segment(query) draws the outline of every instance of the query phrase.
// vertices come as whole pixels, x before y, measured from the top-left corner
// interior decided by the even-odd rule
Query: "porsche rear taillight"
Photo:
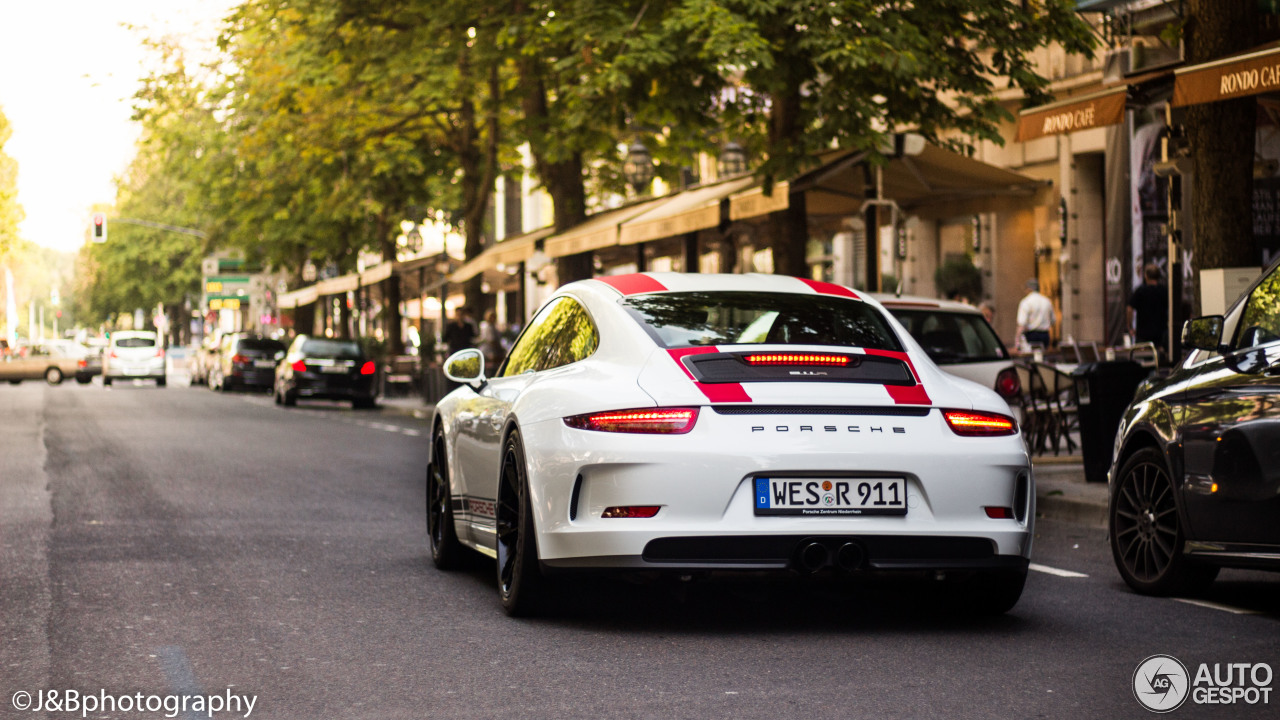
[[[1006,368],[998,373],[994,387],[997,393],[1007,400],[1018,397],[1021,392],[1020,381],[1016,371],[1012,368]]]
[[[850,365],[850,358],[845,355],[826,353],[788,353],[753,353],[744,355],[743,358],[747,364],[754,366],[786,366],[790,365],[811,366],[844,367]]]
[[[949,428],[958,435],[969,437],[985,437],[1014,435],[1017,431],[1016,423],[1012,418],[999,414],[974,411],[947,410],[943,413]]]
[[[306,372],[307,368],[304,360],[299,360],[292,363],[291,366],[294,371],[300,373]]]
[[[608,432],[654,434],[684,434],[692,430],[696,422],[698,414],[698,408],[657,408],[646,409],[610,411],[573,416],[564,418],[565,425],[578,429]]]

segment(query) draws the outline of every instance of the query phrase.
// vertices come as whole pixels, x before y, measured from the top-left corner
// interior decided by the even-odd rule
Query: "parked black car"
[[[246,334],[236,334],[224,338],[219,351],[213,358],[213,364],[208,370],[208,384],[211,389],[226,391],[234,389],[254,389],[263,391],[270,390],[274,385],[276,364],[283,355],[286,348],[282,342],[261,336]]]
[[[375,362],[364,353],[357,342],[322,338],[300,335],[290,345],[286,355],[278,364],[275,371],[275,399],[277,404],[292,406],[301,398],[350,400],[354,408],[369,408],[375,405],[377,368]]]
[[[1110,478],[1109,534],[1115,562],[1125,581],[1139,593],[1161,595],[1192,593],[1212,582],[1221,567],[1280,569],[1280,418],[1280,270],[1274,264],[1224,316],[1199,317],[1185,324],[1182,344],[1192,352],[1166,379],[1144,383],[1127,409],[1118,433]]]

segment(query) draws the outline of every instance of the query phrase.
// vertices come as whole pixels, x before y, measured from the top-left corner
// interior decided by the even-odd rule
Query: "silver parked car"
[[[109,387],[115,379],[154,379],[158,387],[166,386],[165,351],[157,334],[150,331],[119,331],[112,334],[103,360],[103,384]]]

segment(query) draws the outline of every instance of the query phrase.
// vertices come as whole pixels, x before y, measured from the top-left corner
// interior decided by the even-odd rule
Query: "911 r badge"
[[[905,515],[907,511],[906,500],[906,481],[901,478],[769,478],[757,477],[755,481],[754,506],[756,515]]]

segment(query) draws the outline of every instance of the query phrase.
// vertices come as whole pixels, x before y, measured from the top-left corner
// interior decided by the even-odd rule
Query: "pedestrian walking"
[[[1136,342],[1150,342],[1161,348],[1165,342],[1168,320],[1168,291],[1166,285],[1161,282],[1161,271],[1155,263],[1147,263],[1144,268],[1144,283],[1134,290],[1129,300],[1127,310],[1127,327],[1131,329]]]
[[[1056,319],[1056,315],[1052,302],[1045,296],[1039,292],[1039,284],[1037,280],[1031,279],[1026,282],[1026,291],[1018,306],[1017,315],[1017,336],[1023,340],[1028,349],[1035,346],[1047,348],[1051,341],[1051,331]]]
[[[466,308],[459,308],[455,313],[453,318],[444,330],[442,338],[448,349],[450,355],[465,349],[474,347],[477,334],[476,329],[471,320],[470,311]]]

